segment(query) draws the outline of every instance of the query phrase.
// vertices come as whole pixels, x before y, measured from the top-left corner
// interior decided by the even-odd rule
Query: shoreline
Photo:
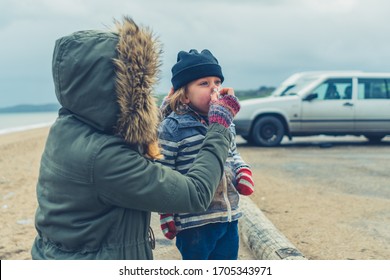
[[[5,135],[11,133],[17,132],[50,126],[53,124],[58,116],[58,112],[50,111],[46,112],[24,112],[4,113],[0,113],[0,135]]]
[[[54,122],[43,122],[45,123],[40,123],[28,125],[19,126],[15,127],[9,128],[0,129],[0,136],[9,134],[14,133],[32,130],[35,129],[50,127],[53,123]]]

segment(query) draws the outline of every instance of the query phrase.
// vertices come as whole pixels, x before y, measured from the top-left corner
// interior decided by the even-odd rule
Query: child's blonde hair
[[[172,110],[173,111],[177,114],[183,114],[183,105],[182,101],[186,96],[187,86],[183,86],[174,92],[172,96],[169,98],[169,102],[168,103]]]

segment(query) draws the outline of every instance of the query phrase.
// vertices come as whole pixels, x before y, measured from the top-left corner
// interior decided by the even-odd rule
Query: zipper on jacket
[[[225,172],[222,179],[223,181],[223,197],[225,201],[227,209],[228,218],[228,222],[231,222],[232,220],[232,211],[230,202],[228,198],[227,191],[227,183],[226,176]]]

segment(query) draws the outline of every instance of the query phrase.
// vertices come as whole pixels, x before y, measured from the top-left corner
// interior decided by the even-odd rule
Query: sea
[[[31,113],[0,113],[0,135],[6,134],[14,132],[29,130],[31,129],[51,126],[54,122],[58,115],[58,112],[33,112]]]

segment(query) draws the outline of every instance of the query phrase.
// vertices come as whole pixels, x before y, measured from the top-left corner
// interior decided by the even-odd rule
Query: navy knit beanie
[[[206,49],[202,50],[200,54],[196,49],[191,49],[189,52],[181,51],[178,54],[177,58],[177,62],[172,68],[172,77],[171,81],[175,91],[185,85],[192,81],[196,80],[203,77],[214,76],[219,77],[223,83],[224,79],[220,65],[218,64],[218,60],[214,57],[210,51]]]

